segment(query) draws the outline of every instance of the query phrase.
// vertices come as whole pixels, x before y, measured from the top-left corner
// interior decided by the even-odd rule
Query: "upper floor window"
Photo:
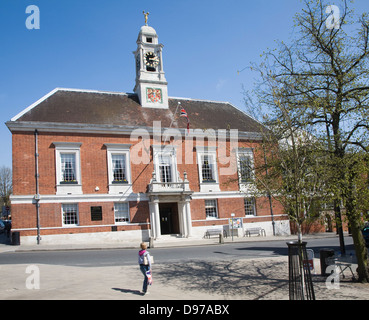
[[[57,194],[82,194],[81,168],[80,159],[80,151],[81,143],[61,142],[53,142],[55,148],[56,170],[56,184]]]
[[[76,174],[76,154],[74,153],[60,153],[61,167],[61,179],[60,183],[77,183]]]
[[[248,183],[253,182],[254,178],[254,162],[252,149],[248,148],[242,148],[238,150],[238,166],[239,178],[240,184],[244,184]]]
[[[196,146],[198,168],[199,172],[200,192],[207,192],[220,191],[219,186],[218,174],[217,170],[216,151],[216,147],[210,147]]]
[[[173,182],[172,179],[172,161],[170,156],[161,154],[160,156],[159,154],[159,169],[160,181],[163,182]]]
[[[216,182],[215,178],[214,165],[215,162],[213,156],[211,155],[202,155],[201,158],[201,168],[202,182]]]
[[[107,151],[108,177],[109,193],[124,193],[131,185],[130,153],[130,144],[105,144]]]
[[[112,162],[113,178],[112,183],[128,183],[127,177],[126,166],[126,154],[122,153],[124,154],[112,154],[111,157]]]
[[[178,182],[177,166],[176,155],[176,147],[166,145],[166,146],[159,145],[157,146],[153,146],[153,155],[154,167],[156,174],[156,178],[158,182],[167,183],[174,182]]]

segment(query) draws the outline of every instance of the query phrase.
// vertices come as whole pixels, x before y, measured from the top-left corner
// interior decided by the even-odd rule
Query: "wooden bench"
[[[249,228],[245,230],[245,232],[244,236],[251,236],[253,234],[258,234],[259,236],[264,235],[262,236],[266,236],[266,234],[265,230],[260,227],[255,227],[257,228]]]
[[[205,234],[205,238],[206,237],[210,238],[210,236],[219,236],[219,234],[223,234],[223,233],[222,229],[208,229]]]

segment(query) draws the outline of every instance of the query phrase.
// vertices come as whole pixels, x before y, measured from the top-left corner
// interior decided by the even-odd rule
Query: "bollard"
[[[224,244],[224,238],[222,233],[220,233],[219,236],[219,242],[220,244]]]
[[[149,248],[154,248],[154,237],[150,237],[149,240]]]

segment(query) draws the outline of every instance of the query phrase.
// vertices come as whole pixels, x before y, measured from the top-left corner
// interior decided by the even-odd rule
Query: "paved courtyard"
[[[276,257],[247,260],[226,261],[222,260],[215,262],[190,261],[186,263],[162,264],[155,264],[153,270],[154,284],[149,288],[150,294],[143,297],[140,293],[143,277],[137,266],[105,267],[79,267],[47,265],[39,265],[34,269],[28,265],[0,265],[0,271],[2,278],[0,285],[0,299],[94,299],[153,300],[284,300],[288,299],[288,264],[287,257]],[[345,272],[346,278],[339,281],[339,289],[328,290],[325,283],[325,278],[320,276],[319,259],[315,259],[315,263],[317,275],[313,275],[315,294],[317,300],[344,300],[369,299],[369,285],[365,285],[351,282],[350,272]],[[39,289],[28,289],[34,287],[39,270]]]

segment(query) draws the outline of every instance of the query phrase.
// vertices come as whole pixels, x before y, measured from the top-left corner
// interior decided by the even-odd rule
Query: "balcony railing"
[[[187,174],[188,173],[184,172],[184,181],[183,181],[178,177],[179,182],[160,182],[156,180],[156,174],[154,171],[152,175],[152,180],[150,181],[149,188],[149,192],[152,193],[178,193],[189,192],[191,191],[189,187],[189,182],[187,179]]]

